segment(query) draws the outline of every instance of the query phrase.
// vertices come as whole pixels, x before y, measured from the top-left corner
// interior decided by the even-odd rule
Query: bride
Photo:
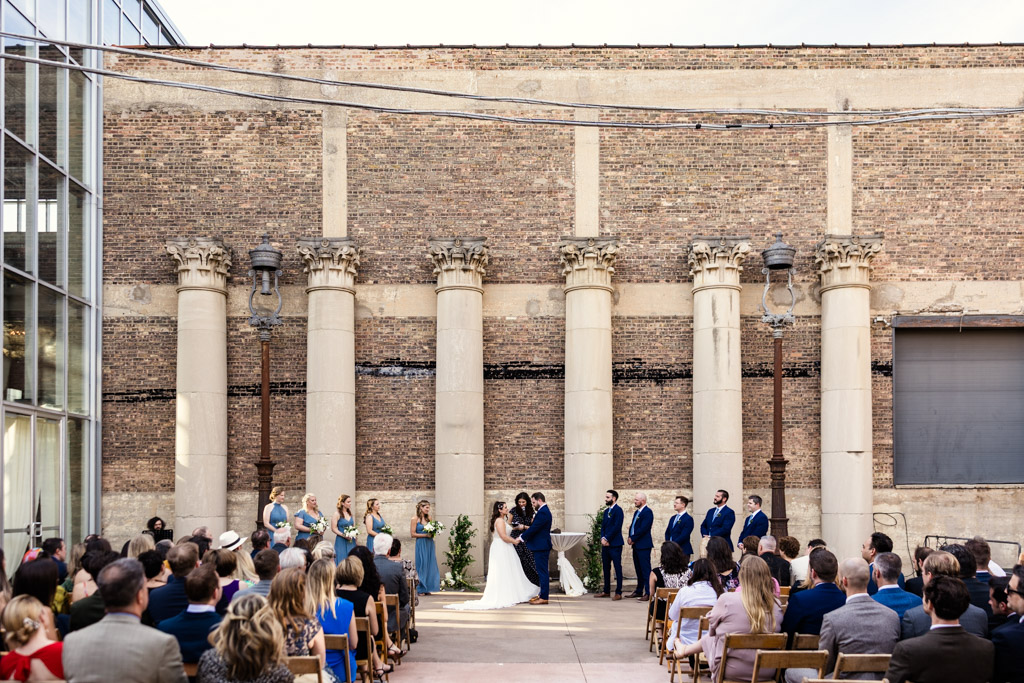
[[[539,587],[528,580],[513,545],[523,542],[519,539],[510,537],[511,527],[507,522],[509,511],[505,502],[494,502],[491,524],[494,533],[490,549],[487,582],[482,599],[446,605],[445,609],[466,610],[479,610],[500,609],[528,601],[539,594]]]

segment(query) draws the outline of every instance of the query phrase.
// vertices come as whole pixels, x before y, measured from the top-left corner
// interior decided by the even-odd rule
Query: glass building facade
[[[3,376],[0,455],[3,489],[0,524],[8,571],[13,572],[26,548],[37,546],[45,537],[60,536],[74,543],[99,527],[100,457],[100,335],[102,215],[101,172],[102,78],[58,67],[5,59],[0,73],[3,117],[0,239]],[[183,40],[156,3],[142,0],[1,0],[0,23],[4,32],[72,42],[132,45],[182,44]],[[6,54],[98,68],[103,64],[99,52],[5,37],[1,48]]]

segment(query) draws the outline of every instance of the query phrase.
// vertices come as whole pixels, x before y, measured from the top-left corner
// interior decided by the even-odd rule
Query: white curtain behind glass
[[[8,574],[13,575],[29,542],[29,536],[26,530],[31,520],[32,506],[31,476],[32,470],[31,433],[31,417],[7,413],[5,417],[4,432],[4,520],[5,532],[3,537]]]
[[[39,519],[44,527],[58,527],[60,522],[60,499],[61,495],[60,478],[61,447],[60,422],[56,420],[37,418],[36,425],[36,497],[33,510],[41,512]],[[43,539],[58,535],[54,529],[43,533]]]

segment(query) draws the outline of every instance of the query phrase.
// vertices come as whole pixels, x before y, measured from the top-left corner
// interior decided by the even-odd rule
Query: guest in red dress
[[[64,679],[62,660],[62,643],[50,640],[47,636],[47,622],[51,619],[50,612],[34,596],[20,595],[10,601],[4,611],[2,621],[6,634],[6,641],[11,651],[0,660],[0,679],[7,681],[55,681]]]

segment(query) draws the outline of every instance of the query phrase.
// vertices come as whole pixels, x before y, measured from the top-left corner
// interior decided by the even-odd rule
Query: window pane
[[[38,287],[38,349],[39,405],[60,410],[64,405],[64,331],[63,296],[43,286]]]
[[[29,129],[34,130],[34,117],[36,92],[34,82],[38,66],[12,60],[4,60],[5,88],[5,127],[22,139],[30,142]],[[8,32],[30,35],[35,33],[33,28],[10,4],[5,2],[3,8],[5,27]],[[34,44],[7,37],[4,41],[4,50],[10,54],[35,58],[37,54]]]
[[[15,6],[16,6],[30,19],[35,19],[35,12],[36,0],[13,0]],[[26,35],[33,32],[31,31],[27,33],[22,31],[18,32]],[[7,31],[13,32],[8,26]]]
[[[32,271],[34,260],[34,239],[36,211],[29,211],[30,203],[34,205],[36,194],[35,157],[20,145],[6,137],[4,157],[4,197],[3,228],[4,258],[6,263],[28,272]]]
[[[65,0],[38,0],[38,24],[41,31],[47,36],[56,40],[63,40],[65,36]],[[78,0],[78,4],[86,4],[82,0]]]
[[[160,42],[159,44],[163,46],[168,45],[174,45],[173,41],[169,35],[165,31],[161,30],[160,35]]]
[[[61,480],[61,450],[62,440],[59,420],[36,417],[35,467],[35,495],[33,509],[36,513],[36,521],[41,524],[41,539],[58,535],[60,520]]]
[[[89,81],[82,72],[70,72],[68,135],[68,169],[72,176],[87,183],[92,179],[87,177],[85,167],[88,133],[86,123],[89,119],[88,113],[89,93]]]
[[[67,35],[70,42],[91,42],[90,22],[91,22],[90,2],[86,2],[79,0],[72,0],[69,4],[68,28]]]
[[[83,414],[88,414],[88,379],[89,375],[88,360],[88,328],[87,307],[74,301],[68,300],[68,411]]]
[[[121,44],[126,45],[137,45],[141,44],[141,38],[139,30],[130,22],[126,16],[122,16],[121,35]]]
[[[88,298],[90,294],[88,290],[88,279],[90,271],[89,252],[89,221],[90,217],[87,191],[72,182],[69,186],[69,203],[68,258],[68,290],[77,296]]]
[[[89,423],[83,420],[69,418],[67,422],[67,444],[66,503],[65,539],[80,539],[85,537],[89,505],[89,472],[88,463],[89,441]]]
[[[136,25],[140,24],[141,18],[140,19],[142,2],[141,0],[122,0],[123,13],[128,16]]]
[[[34,337],[31,323],[32,303],[32,288],[28,282],[7,272],[4,276],[4,336],[3,349],[4,371],[4,398],[9,401],[31,403],[33,398],[33,373],[35,350]]]
[[[7,413],[4,422],[4,452],[3,501],[5,534],[3,539],[6,552],[6,569],[9,574],[13,574],[30,541],[27,531],[31,518],[32,434],[31,417]]]
[[[147,44],[154,45],[159,44],[159,26],[157,21],[147,10],[143,14],[143,35]]]
[[[37,211],[38,271],[39,277],[54,285],[64,286],[64,242],[63,235],[65,231],[64,212],[66,202],[64,175],[45,162],[39,161],[39,193]]]
[[[105,0],[103,7],[103,27],[102,42],[105,44],[115,44],[119,43],[119,30],[121,18],[120,7],[112,0]]]
[[[66,165],[66,139],[62,134],[66,125],[67,115],[67,104],[65,96],[65,83],[67,76],[67,70],[56,67],[39,66],[39,150],[46,157],[62,166]],[[42,45],[39,50],[41,59],[52,61],[66,62],[65,56],[54,45]]]

